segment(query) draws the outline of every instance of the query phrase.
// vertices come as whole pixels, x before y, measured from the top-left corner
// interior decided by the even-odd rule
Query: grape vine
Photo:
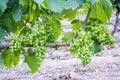
[[[110,19],[112,12],[113,9],[110,1],[108,0],[56,0],[7,0],[3,0],[2,2],[1,0],[0,13],[0,61],[2,58],[2,62],[0,62],[0,65],[2,65],[6,67],[12,67],[13,64],[17,65],[19,61],[19,58],[20,54],[23,54],[25,58],[25,61],[29,66],[32,72],[33,73],[37,71],[38,69],[38,65],[43,62],[46,56],[46,46],[55,47],[63,46],[65,45],[70,46],[70,52],[75,55],[79,56],[80,59],[83,66],[87,65],[91,61],[92,57],[92,53],[93,55],[101,50],[97,50],[97,47],[101,47],[101,45],[111,45],[115,42],[106,26],[104,24]],[[71,32],[67,32],[64,36],[64,43],[59,44],[59,41],[57,41],[62,32],[61,24],[60,21],[67,18],[71,23],[72,25],[72,30]],[[9,44],[3,44],[1,43],[6,41],[5,37],[9,35],[11,33],[13,34],[10,40]],[[85,14],[87,15],[85,20],[83,21],[79,19],[76,19],[76,15],[77,16],[81,14]],[[39,18],[43,20],[39,21]],[[93,46],[95,46],[94,49],[93,48],[92,50]]]

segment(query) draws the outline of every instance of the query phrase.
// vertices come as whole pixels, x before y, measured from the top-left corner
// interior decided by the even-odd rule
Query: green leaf
[[[102,7],[104,10],[108,18],[109,19],[110,19],[112,11],[113,10],[111,2],[108,0],[100,0],[100,2],[102,6]]]
[[[72,20],[77,17],[76,16],[77,11],[72,9],[64,9],[62,13],[62,14],[64,18],[69,18],[67,19]],[[72,14],[72,15],[71,16],[71,14]]]
[[[11,14],[13,18],[16,22],[19,21],[22,15],[21,5],[20,4],[18,0],[10,0],[8,4],[8,7],[9,13],[7,14],[11,16]],[[13,5],[14,4],[16,5]]]
[[[13,54],[12,59],[12,61],[15,67],[19,62],[20,58],[20,57],[21,56],[17,55]]]
[[[7,6],[8,0],[0,0],[0,17],[2,15],[5,10],[6,8],[7,10]]]
[[[19,0],[19,3],[23,6],[28,6],[29,5],[29,1],[31,0]]]
[[[56,12],[57,13],[61,13],[64,8],[64,6],[65,0],[46,0],[48,5],[52,11]]]
[[[4,16],[0,18],[0,26],[8,33],[12,32],[11,31],[11,21],[9,17],[5,16]]]
[[[82,24],[83,23],[79,20],[74,20],[71,22],[72,26],[72,30],[77,31],[79,30]]]
[[[70,47],[69,51],[74,55],[78,55],[78,48],[74,49],[71,49]]]
[[[17,22],[21,19],[22,15],[22,13],[21,8],[15,8],[17,9],[13,8],[15,9],[12,11],[12,15],[15,21]]]
[[[93,55],[96,54],[96,53],[101,51],[101,48],[100,43],[96,42],[94,42],[94,43],[90,50],[91,50]]]
[[[4,65],[9,68],[12,67],[12,53],[8,50],[6,50],[4,58]]]
[[[12,19],[11,20],[12,30],[10,30],[14,33],[19,30],[25,26],[24,21],[24,20],[27,18],[23,17],[17,22]]]
[[[8,35],[9,32],[10,34],[11,28],[11,23],[10,25],[11,19],[10,21],[9,17],[5,16],[2,16],[0,19],[0,41],[4,41],[6,39],[4,37]]]
[[[3,69],[4,68],[4,61],[3,61],[2,55],[0,55],[0,69]],[[1,53],[0,53],[1,54]]]
[[[119,6],[120,8],[120,0],[110,0],[110,1],[113,5],[113,6],[117,7],[115,6]]]
[[[93,5],[101,0],[85,0],[86,2],[92,4]]]
[[[53,28],[54,26],[55,33],[55,35],[56,41],[60,35],[62,31],[61,25],[59,21],[58,20],[55,20],[50,24]]]
[[[12,66],[13,63],[15,66],[18,64],[20,58],[19,55],[15,55],[15,53],[11,52],[10,49],[3,49],[5,50],[1,52],[3,52],[2,57],[3,55],[4,64],[6,67],[11,68]]]
[[[5,30],[0,26],[0,42],[3,42],[5,40],[5,36],[7,36],[7,34]]]
[[[99,3],[95,3],[93,7],[92,12],[90,16],[90,18],[96,18],[100,20],[104,23],[106,23],[110,18],[112,11],[112,5],[108,2],[110,1],[105,0],[101,0]],[[104,3],[103,4],[103,2],[104,2]]]
[[[41,5],[44,0],[33,0],[39,5]]]
[[[64,4],[65,5],[64,8],[67,9],[71,8],[74,9],[81,5],[85,3],[84,0],[66,0]]]
[[[66,32],[63,38],[62,39],[63,42],[65,42],[71,39],[72,39],[73,35],[74,37],[74,32]]]
[[[89,9],[89,4],[85,3],[85,4],[79,7],[78,9],[78,13],[81,14],[87,14]]]
[[[115,0],[110,0],[111,3],[114,4]]]
[[[31,54],[29,54],[25,56],[25,61],[28,65],[30,68],[32,73],[35,73],[38,69],[38,60],[37,60],[35,55]]]

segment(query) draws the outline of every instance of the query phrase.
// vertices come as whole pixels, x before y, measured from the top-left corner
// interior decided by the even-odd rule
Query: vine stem
[[[85,19],[82,25],[82,28],[86,28],[85,27],[90,17],[92,10],[92,5],[90,5],[89,10]],[[76,32],[75,35],[73,38],[76,38],[78,36]],[[79,29],[78,33],[80,31]]]
[[[25,27],[21,28],[17,36],[19,37],[21,33],[26,27],[24,26]]]
[[[70,42],[67,42],[63,43],[51,43],[43,45],[46,47],[56,47],[65,46],[69,46],[70,44]],[[2,44],[0,44],[0,49],[7,48],[10,46],[10,41],[8,42],[6,42]],[[28,44],[22,46],[26,47],[32,47],[32,45]]]
[[[85,20],[84,21],[82,27],[84,28],[88,21],[92,11],[92,5],[90,5],[88,13]]]
[[[32,28],[35,23],[37,13],[38,9],[38,5],[36,4],[35,3],[36,7],[33,19],[31,25]]]

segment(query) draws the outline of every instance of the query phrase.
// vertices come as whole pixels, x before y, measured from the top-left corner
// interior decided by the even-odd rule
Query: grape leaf
[[[100,2],[102,6],[102,7],[104,10],[108,18],[109,19],[110,19],[112,11],[113,7],[112,9],[112,3],[111,5],[110,1],[106,0],[100,0]]]
[[[16,22],[19,21],[22,15],[22,12],[20,2],[19,4],[18,0],[10,0],[8,4],[8,8],[9,12],[8,14],[9,16],[11,12],[13,18]],[[13,4],[14,4],[14,5],[13,6]]]
[[[74,9],[81,5],[85,3],[84,0],[66,0],[64,4],[64,8],[67,9],[71,8]]]
[[[1,70],[4,66],[4,62],[2,56],[0,54],[0,68]]]
[[[15,67],[18,63],[20,58],[20,57],[21,56],[17,55],[13,54],[12,59],[12,61]]]
[[[93,5],[97,2],[101,1],[99,0],[84,0],[87,2]]]
[[[53,11],[57,13],[61,13],[64,8],[64,4],[65,0],[46,0],[48,5],[52,11]]]
[[[22,6],[26,6],[29,5],[29,0],[19,0],[19,2]]]
[[[22,15],[22,13],[21,8],[15,8],[17,9],[13,8],[15,9],[12,11],[12,15],[15,21],[17,22],[21,19]]]
[[[61,13],[63,9],[70,9],[70,8],[74,9],[83,4],[84,4],[84,0],[47,0],[47,3],[51,10],[58,13]]]
[[[110,0],[111,3],[114,4],[115,0]]]
[[[55,32],[55,39],[57,40],[60,35],[62,31],[61,25],[59,21],[58,20],[54,20],[50,25],[54,28]]]
[[[115,0],[114,4],[115,6],[119,6],[120,8],[120,0]]]
[[[63,42],[65,42],[71,39],[72,39],[73,35],[74,37],[74,32],[66,32],[63,38],[62,39]]]
[[[19,55],[14,55],[16,54],[12,52],[8,49],[6,49],[3,51],[3,55],[4,65],[9,68],[13,66],[11,65],[14,64],[16,66],[18,63],[20,58]]]
[[[120,8],[120,1],[118,0],[110,0],[113,6],[116,6],[114,7],[119,6]]]
[[[106,21],[109,20],[112,12],[112,6],[109,2],[108,0],[103,0],[105,1],[100,1],[99,3],[95,3],[93,7],[92,12],[90,16],[90,18],[96,18],[100,20],[104,23],[108,22]],[[104,3],[103,4],[103,2],[104,2]]]
[[[11,21],[9,17],[5,16],[4,16],[0,18],[0,26],[8,33],[12,32],[11,31],[12,26],[11,25]]]
[[[72,26],[72,30],[77,31],[79,30],[82,24],[83,23],[79,20],[74,20],[71,22]]]
[[[39,5],[41,5],[44,0],[33,0]]]
[[[12,19],[11,20],[12,29],[10,30],[13,32],[17,32],[15,31],[19,30],[25,26],[24,21],[25,17],[23,17],[17,22]]]
[[[78,8],[78,13],[81,14],[87,14],[89,9],[87,8],[89,8],[89,4],[85,3],[84,5],[80,6],[79,10]]]
[[[74,49],[69,49],[70,52],[74,55],[78,55],[78,48]]]
[[[38,69],[38,60],[37,60],[35,55],[31,54],[29,54],[25,56],[25,61],[28,65],[30,68],[32,73],[35,73]]]
[[[8,0],[0,0],[0,16],[1,16],[7,7]]]
[[[73,20],[76,16],[76,12],[78,11],[71,9],[64,9],[62,13],[62,14],[64,18],[68,18],[69,20]],[[72,15],[71,16],[71,14],[72,14]]]
[[[9,32],[10,34],[11,28],[11,23],[10,25],[11,19],[10,21],[9,17],[5,16],[1,16],[3,17],[0,17],[0,41],[4,41],[6,39],[4,37],[8,35]]]
[[[4,58],[4,65],[9,68],[12,67],[12,53],[8,50],[6,50]]]
[[[7,34],[5,30],[0,26],[0,42],[3,42],[5,40],[5,36],[7,36]]]
[[[93,55],[96,54],[96,53],[101,51],[101,47],[99,43],[98,42],[94,42],[93,46],[89,49],[91,50]]]

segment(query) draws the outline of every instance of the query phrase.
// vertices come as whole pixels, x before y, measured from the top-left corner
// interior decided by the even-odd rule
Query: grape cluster
[[[55,42],[55,32],[53,27],[51,26],[46,26],[45,30],[46,28],[47,40],[48,43],[52,43]]]
[[[87,32],[82,29],[78,32],[77,36],[70,45],[70,50],[71,52],[77,50],[77,54],[81,59],[82,63],[84,66],[90,62],[92,57],[92,53],[91,53],[90,49],[93,44],[93,39],[92,41],[90,32]]]
[[[89,48],[84,47],[80,47],[82,48],[78,49],[79,53],[78,52],[80,59],[81,57],[82,64],[84,67],[87,63],[88,65],[91,60],[92,58],[92,53]]]
[[[45,56],[46,50],[44,46],[38,46],[40,47],[36,47],[35,50],[35,55],[36,55],[38,60],[40,61],[38,62],[42,62],[44,60]]]
[[[23,44],[29,44],[33,46],[33,51],[35,54],[35,55],[40,62],[42,62],[44,60],[45,56],[46,50],[44,46],[47,42],[48,43],[55,42],[55,33],[54,28],[47,25],[43,23],[38,23],[35,25],[31,28],[30,28],[28,32],[25,32],[27,33],[23,36],[20,36],[16,38],[13,38],[11,43],[10,46],[11,44],[10,48],[14,53],[18,52],[19,53],[23,50],[24,50],[22,43]],[[27,52],[29,52],[28,50]]]
[[[35,50],[35,55],[40,62],[45,58],[46,49],[45,49],[44,45],[46,42],[47,37],[46,34],[44,26],[40,25],[42,26],[37,26],[33,29],[32,30],[31,32],[33,32],[29,34],[28,37],[29,41],[28,42],[32,45],[33,45],[34,49],[35,48],[34,52]]]
[[[11,45],[10,48],[13,53],[21,53],[23,49],[22,42],[21,44],[22,40],[23,39],[17,38],[12,38],[12,40],[10,44]]]
[[[93,40],[95,40],[104,45],[112,45],[114,42],[114,40],[110,33],[108,29],[105,25],[103,25],[101,21],[94,19],[92,19],[90,23],[90,28],[92,29],[90,29],[92,37],[93,37]]]

